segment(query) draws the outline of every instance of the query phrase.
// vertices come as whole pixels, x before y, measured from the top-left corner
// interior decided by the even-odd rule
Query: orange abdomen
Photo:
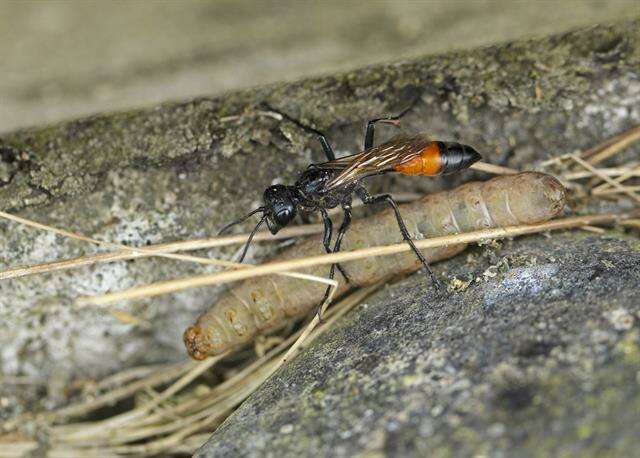
[[[397,172],[408,175],[438,175],[442,170],[443,161],[442,160],[442,152],[440,146],[441,142],[433,142],[429,143],[416,157],[405,163],[398,165],[393,169]]]

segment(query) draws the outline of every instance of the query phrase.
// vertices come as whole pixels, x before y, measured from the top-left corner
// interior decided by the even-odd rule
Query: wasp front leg
[[[343,235],[347,228],[343,228],[345,224],[345,220],[342,222],[336,241],[336,247],[332,250],[330,246],[332,235],[332,222],[325,208],[320,210],[323,219],[324,227],[323,245],[327,254],[338,251],[340,245],[338,241],[341,241]],[[344,269],[340,264],[332,264],[330,272],[330,277],[332,280],[334,273],[336,265],[338,269],[347,282],[349,282],[349,278]],[[349,223],[351,216],[349,211]],[[345,212],[345,219],[347,218],[346,210]]]
[[[351,206],[344,206],[344,217],[338,232],[333,250],[333,254],[339,252],[342,240],[351,222]],[[336,263],[331,265],[329,276],[329,279],[333,279],[335,275],[335,268],[337,267],[347,283],[350,281],[348,276],[343,268],[340,264]],[[322,306],[328,298],[331,290],[331,285],[326,290],[324,296],[319,305],[316,312],[320,322],[323,323],[322,314]]]

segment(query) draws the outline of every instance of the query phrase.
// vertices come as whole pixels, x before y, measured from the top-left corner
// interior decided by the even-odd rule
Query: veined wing
[[[342,170],[324,186],[327,190],[336,188],[369,176],[392,171],[396,171],[397,167],[412,161],[421,155],[433,142],[425,135],[397,138],[361,152],[316,165],[317,167],[334,170]]]

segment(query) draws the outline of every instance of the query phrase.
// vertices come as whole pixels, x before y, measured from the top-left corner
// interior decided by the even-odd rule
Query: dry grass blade
[[[47,384],[47,380],[30,376],[20,376],[4,375],[0,375],[0,385],[43,385],[43,386]]]
[[[621,192],[627,195],[640,204],[640,196],[637,195],[606,175],[600,173],[598,169],[594,167],[590,164],[574,154],[571,154],[568,156],[580,165],[608,183]]]
[[[133,254],[151,255],[192,262],[197,262],[205,264],[232,266],[236,264],[231,262],[209,258],[201,258],[185,255],[181,255],[169,253],[160,253],[146,247],[142,247],[134,248],[119,244],[99,240],[88,237],[84,235],[61,229],[24,218],[4,212],[0,211],[0,217],[19,223],[23,225],[50,232],[69,238],[78,240],[104,247],[126,251]]]
[[[170,386],[159,395],[143,405],[123,414],[117,415],[106,420],[97,422],[91,427],[84,427],[74,433],[69,433],[66,439],[72,441],[76,441],[108,434],[109,430],[123,425],[127,423],[141,418],[148,412],[161,403],[181,390],[198,377],[208,370],[222,358],[227,355],[223,354],[198,363],[185,373]]]
[[[582,155],[583,158],[588,159],[588,161],[591,165],[595,165],[616,154],[636,141],[640,140],[640,126],[637,126],[614,137],[604,144],[591,150],[586,151]]]
[[[603,160],[612,156],[621,151],[631,144],[640,139],[640,126],[636,126],[601,143],[587,150],[580,153],[580,157],[584,159],[589,159],[590,165],[595,165]],[[543,168],[548,166],[561,164],[563,160],[570,158],[570,154],[561,154],[544,161],[540,164]]]
[[[42,419],[48,422],[60,421],[72,417],[80,417],[105,406],[114,404],[119,401],[132,395],[148,386],[155,386],[167,383],[174,379],[190,368],[197,364],[193,361],[183,361],[183,362],[167,366],[161,370],[155,372],[149,376],[115,389],[97,397],[50,412],[41,415]],[[14,430],[19,425],[33,416],[26,414],[14,418],[6,422],[2,426],[4,430]]]
[[[579,229],[584,231],[593,233],[602,234],[606,232],[604,228],[588,225],[584,225],[579,228]]]
[[[242,267],[246,265],[207,258],[178,255],[171,255],[179,251],[189,251],[219,247],[245,243],[249,234],[222,236],[212,238],[191,240],[146,246],[142,248],[133,248],[101,241],[78,234],[62,230],[6,213],[0,212],[0,216],[19,223],[97,245],[113,245],[117,248],[124,247],[115,252],[99,253],[67,259],[9,268],[0,271],[0,280],[83,267],[99,263],[111,262],[155,256],[164,257],[203,264],[218,265],[230,267]],[[253,241],[273,241],[312,235],[322,232],[323,224],[307,224],[282,229],[275,236],[268,231],[259,231],[254,237]],[[395,199],[400,202],[413,201],[423,196],[420,194],[410,193],[393,194]],[[355,202],[354,207],[359,205]]]
[[[607,196],[615,194],[620,194],[624,192],[619,189],[615,188],[608,188],[603,190],[596,193],[597,192],[593,192],[591,193],[597,196]],[[624,187],[626,191],[636,192],[640,192],[640,185],[633,186],[627,185]]]
[[[22,458],[36,452],[40,445],[37,441],[31,440],[16,439],[12,438],[6,439],[0,436],[0,458]]]
[[[144,378],[155,372],[162,372],[170,369],[175,364],[157,364],[153,365],[149,365],[134,367],[124,370],[102,379],[96,384],[96,389],[101,390],[105,390],[124,385],[138,379]]]
[[[169,293],[185,289],[240,280],[256,276],[272,274],[279,272],[335,263],[340,263],[368,257],[390,255],[410,250],[409,246],[403,242],[399,244],[366,248],[352,251],[313,256],[285,261],[275,262],[234,271],[228,271],[176,280],[165,281],[134,288],[123,291],[97,296],[80,298],[78,302],[85,305],[103,305],[122,300],[135,299]],[[415,245],[420,249],[425,249],[464,243],[471,243],[489,239],[502,238],[553,230],[611,222],[615,221],[625,216],[617,214],[603,214],[561,219],[539,224],[495,228],[415,241]]]
[[[640,169],[635,169],[631,168],[636,164],[629,164],[623,167],[599,168],[601,174],[611,177],[620,177],[625,176],[625,179],[640,176]],[[593,173],[587,170],[583,171],[574,171],[563,174],[562,179],[569,181],[573,181],[593,177]],[[609,186],[606,183],[604,185]]]
[[[612,181],[614,181],[619,184],[620,184],[629,179],[636,176],[640,176],[640,167],[628,167],[626,171]],[[591,193],[594,195],[598,195],[611,189],[611,185],[607,182],[602,184],[591,189]],[[626,185],[625,188],[630,189]]]
[[[121,249],[131,253],[140,253],[202,264],[211,265],[220,265],[242,269],[250,267],[250,264],[243,264],[209,258],[205,258],[193,256],[157,252],[147,247],[141,248],[132,248],[122,245],[105,242],[87,237],[83,235],[60,229],[0,211],[0,216],[13,221],[32,227],[55,233],[67,237],[80,240],[91,243]],[[280,275],[312,281],[318,282],[330,285],[337,285],[336,281],[317,276],[292,272],[281,272]]]
[[[640,219],[627,219],[629,220],[622,221],[619,223],[623,226],[633,227],[636,228],[640,228]]]
[[[104,263],[155,256],[161,256],[190,262],[235,267],[241,266],[231,262],[211,260],[207,258],[179,256],[162,256],[181,251],[189,251],[219,247],[245,243],[249,234],[222,236],[204,239],[199,239],[153,245],[138,249],[127,247],[114,252],[99,253],[67,259],[9,268],[0,271],[0,280],[84,267],[99,263]],[[322,232],[323,224],[308,224],[284,228],[274,235],[267,231],[259,231],[254,237],[253,241],[273,241],[312,235]],[[0,212],[0,216],[6,217],[13,221],[28,225],[94,244],[109,244],[91,238],[58,229],[9,214]],[[424,195],[415,193],[398,193],[393,195],[398,202],[407,202],[415,200]],[[341,208],[329,210],[330,214],[339,213]],[[362,202],[354,202],[353,208],[359,206]]]
[[[476,162],[469,168],[476,170],[498,175],[516,174],[520,172],[517,170],[502,166],[492,164],[483,162]]]
[[[329,305],[332,301],[338,285],[337,284],[332,288],[329,295],[321,306],[319,312],[315,314],[310,322],[299,337],[280,360],[276,366],[279,367],[286,363],[290,359],[294,357],[302,348],[302,345],[313,331],[320,323],[320,318],[324,313]]]
[[[224,236],[214,238],[191,240],[146,246],[143,251],[133,251],[129,248],[115,252],[101,253],[69,259],[49,262],[26,266],[15,267],[0,271],[0,280],[25,276],[29,275],[81,267],[104,262],[111,262],[174,253],[180,251],[188,251],[240,244],[246,242],[248,234]],[[274,236],[268,231],[257,232],[253,241],[267,241],[311,235],[321,232],[324,226],[318,224],[312,224],[285,228]],[[96,240],[90,243],[100,242]]]

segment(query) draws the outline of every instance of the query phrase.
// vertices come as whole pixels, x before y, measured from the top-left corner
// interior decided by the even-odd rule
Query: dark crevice
[[[7,180],[1,180],[0,178],[0,187],[4,187],[8,185],[12,182],[14,178],[17,174],[17,171],[14,171],[14,172],[10,174]]]
[[[324,135],[321,131],[315,128],[303,123],[297,119],[280,110],[275,108],[267,102],[263,102],[259,105],[267,111],[270,111],[279,115],[284,119],[292,123],[298,127],[305,131],[310,132],[316,135]]]
[[[40,192],[46,195],[48,198],[53,199],[56,197],[53,193],[41,185],[32,183],[28,183],[27,186],[33,190]]]

